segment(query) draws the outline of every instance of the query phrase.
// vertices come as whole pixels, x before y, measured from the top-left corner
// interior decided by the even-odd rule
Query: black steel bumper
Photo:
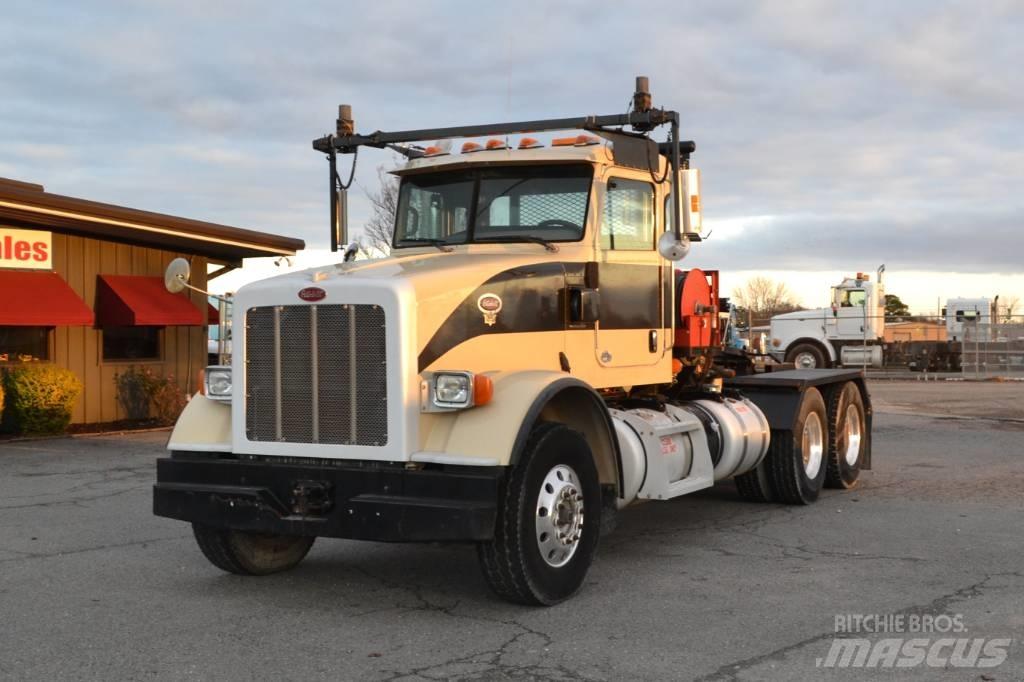
[[[407,469],[403,467],[362,462],[350,464],[282,463],[271,460],[242,460],[179,454],[158,460],[153,509],[156,515],[213,526],[262,533],[333,537],[385,541],[471,541],[492,539],[502,468]]]

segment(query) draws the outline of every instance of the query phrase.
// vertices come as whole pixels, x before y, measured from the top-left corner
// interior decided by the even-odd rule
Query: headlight
[[[426,412],[442,412],[467,408],[487,404],[491,399],[493,392],[493,382],[489,377],[471,372],[450,370],[423,374],[421,389],[421,409]]]
[[[232,392],[232,375],[231,368],[226,366],[211,366],[206,368],[205,377],[205,393],[207,397],[216,400],[230,400]]]
[[[466,407],[471,403],[472,383],[472,376],[467,373],[439,373],[435,375],[434,392],[434,402],[443,407]]]

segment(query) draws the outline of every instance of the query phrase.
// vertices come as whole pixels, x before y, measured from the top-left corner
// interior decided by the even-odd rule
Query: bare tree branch
[[[361,243],[361,247],[366,253],[377,252],[385,254],[389,253],[393,234],[395,216],[397,211],[398,191],[399,183],[397,178],[386,171],[384,165],[377,168],[378,182],[378,188],[374,191],[365,192],[372,206],[372,215],[365,224],[363,230],[364,237]]]
[[[1005,316],[1008,321],[1012,321],[1014,314],[1020,307],[1020,296],[1009,296],[1002,301],[1002,306],[1005,311]]]
[[[748,312],[749,319],[753,325],[766,325],[773,315],[800,309],[796,296],[790,291],[784,282],[779,282],[763,276],[755,276],[748,280],[744,285],[733,292],[733,297],[738,306]]]

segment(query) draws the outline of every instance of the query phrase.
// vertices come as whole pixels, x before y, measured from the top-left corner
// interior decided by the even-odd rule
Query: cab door
[[[655,189],[651,182],[609,174],[606,181],[599,236],[598,268],[599,278],[599,316],[595,328],[596,341],[595,352],[600,367],[636,367],[656,365],[661,359],[665,340],[663,292],[668,270],[655,248],[657,233]]]
[[[840,338],[849,339],[860,339],[864,337],[867,320],[867,300],[868,292],[862,288],[840,289],[839,304],[837,310],[837,330]]]

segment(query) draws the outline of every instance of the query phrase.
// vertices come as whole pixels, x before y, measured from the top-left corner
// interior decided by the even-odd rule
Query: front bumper
[[[324,463],[315,460],[279,462],[273,459],[226,459],[189,453],[176,453],[171,457],[157,460],[157,482],[154,487],[154,514],[211,526],[259,533],[333,537],[385,541],[489,541],[493,536],[502,467],[452,467],[444,469],[414,469],[368,462]]]

